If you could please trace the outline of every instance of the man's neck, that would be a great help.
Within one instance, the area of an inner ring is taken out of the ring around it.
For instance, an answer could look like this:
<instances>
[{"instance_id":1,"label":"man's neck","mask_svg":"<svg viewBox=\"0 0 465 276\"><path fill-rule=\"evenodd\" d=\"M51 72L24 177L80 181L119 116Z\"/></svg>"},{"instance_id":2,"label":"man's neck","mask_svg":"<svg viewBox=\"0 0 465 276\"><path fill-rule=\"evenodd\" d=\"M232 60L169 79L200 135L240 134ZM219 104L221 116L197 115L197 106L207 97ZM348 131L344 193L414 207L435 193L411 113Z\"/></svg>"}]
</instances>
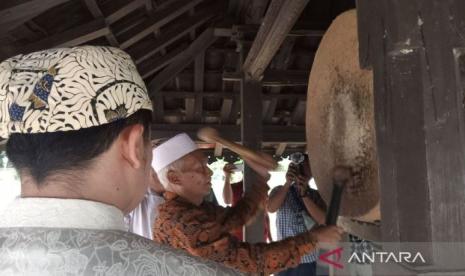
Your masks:
<instances>
[{"instance_id":1,"label":"man's neck","mask_svg":"<svg viewBox=\"0 0 465 276\"><path fill-rule=\"evenodd\" d=\"M200 198L190 195L186 195L183 193L175 192L177 195L185 201L186 201L196 206L200 206L204 200L204 197L200 197Z\"/></svg>"}]
</instances>

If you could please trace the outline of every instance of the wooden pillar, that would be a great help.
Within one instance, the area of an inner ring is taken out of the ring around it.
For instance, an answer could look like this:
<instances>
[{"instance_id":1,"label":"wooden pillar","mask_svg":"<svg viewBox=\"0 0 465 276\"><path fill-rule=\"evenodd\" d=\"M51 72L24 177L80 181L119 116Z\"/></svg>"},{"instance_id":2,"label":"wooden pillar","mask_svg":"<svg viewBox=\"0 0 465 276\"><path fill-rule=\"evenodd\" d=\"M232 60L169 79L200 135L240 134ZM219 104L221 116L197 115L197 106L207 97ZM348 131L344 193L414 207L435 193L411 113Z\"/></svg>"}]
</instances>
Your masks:
<instances>
[{"instance_id":1,"label":"wooden pillar","mask_svg":"<svg viewBox=\"0 0 465 276\"><path fill-rule=\"evenodd\" d=\"M434 271L440 276L447 271L465 271L463 260L464 245L455 252L441 246L438 242L465 242L465 119L464 114L465 54L465 13L461 12L465 7L464 1L420 0L403 1L381 0L357 0L359 30L361 66L373 69L374 77L375 119L378 151L381 199L382 235L384 241L403 242L432 242L421 252L426 251L428 267L407 266L414 276ZM381 274L386 271L374 271Z\"/></svg>"},{"instance_id":2,"label":"wooden pillar","mask_svg":"<svg viewBox=\"0 0 465 276\"><path fill-rule=\"evenodd\" d=\"M241 110L241 133L243 145L256 150L260 150L261 146L262 136L262 84L258 81L242 79L241 84L241 101L242 105ZM248 242L264 242L264 223L263 214L260 213L255 221L246 226L245 231L245 237ZM256 180L256 175L247 164L244 168L244 177L243 179L245 191L247 191Z\"/></svg>"}]
</instances>

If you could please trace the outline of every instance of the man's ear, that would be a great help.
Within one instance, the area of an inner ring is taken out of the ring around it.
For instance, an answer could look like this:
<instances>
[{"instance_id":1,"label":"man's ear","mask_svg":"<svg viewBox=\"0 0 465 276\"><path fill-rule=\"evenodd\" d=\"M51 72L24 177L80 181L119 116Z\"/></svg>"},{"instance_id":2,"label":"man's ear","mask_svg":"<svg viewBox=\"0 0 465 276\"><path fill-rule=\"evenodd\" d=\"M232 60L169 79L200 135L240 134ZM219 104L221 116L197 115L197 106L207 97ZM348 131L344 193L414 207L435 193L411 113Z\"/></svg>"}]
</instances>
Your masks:
<instances>
[{"instance_id":1,"label":"man's ear","mask_svg":"<svg viewBox=\"0 0 465 276\"><path fill-rule=\"evenodd\" d=\"M181 181L178 173L172 170L169 170L167 173L167 178L170 183L174 185L181 185Z\"/></svg>"},{"instance_id":2,"label":"man's ear","mask_svg":"<svg viewBox=\"0 0 465 276\"><path fill-rule=\"evenodd\" d=\"M144 165L145 159L145 144L143 135L144 129L143 125L138 124L126 127L120 134L121 144L121 148L122 156L134 169L138 169Z\"/></svg>"}]
</instances>

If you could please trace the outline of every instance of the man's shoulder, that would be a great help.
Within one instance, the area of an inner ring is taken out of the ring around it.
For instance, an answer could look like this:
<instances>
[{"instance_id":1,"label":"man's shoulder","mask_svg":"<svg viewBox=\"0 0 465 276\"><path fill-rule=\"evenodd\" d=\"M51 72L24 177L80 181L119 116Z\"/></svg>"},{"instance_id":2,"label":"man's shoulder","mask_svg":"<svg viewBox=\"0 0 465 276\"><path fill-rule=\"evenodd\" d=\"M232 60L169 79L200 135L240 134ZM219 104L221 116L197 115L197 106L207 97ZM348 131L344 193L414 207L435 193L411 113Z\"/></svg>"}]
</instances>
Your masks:
<instances>
[{"instance_id":1,"label":"man's shoulder","mask_svg":"<svg viewBox=\"0 0 465 276\"><path fill-rule=\"evenodd\" d=\"M148 275L156 275L161 271L170 271L171 275L179 275L189 271L196 275L239 275L232 270L211 262L197 258L186 253L127 232L114 230L93 230L46 228L21 228L0 228L0 248L24 248L26 256L41 252L46 252L44 257L50 261L46 273L57 274L56 268L66 267L68 274L94 274L99 264L95 262L95 258L108 260L106 264L108 272L113 271L113 274L136 275L142 269ZM41 262L37 258L23 259L28 265L23 264L15 258L16 251L2 250L0 254L0 272L15 272L12 274L25 275L34 274L27 269L34 269L34 262ZM60 250L50 250L56 248L56 244L60 244ZM111 253L112 258L108 259L107 253Z\"/></svg>"}]
</instances>

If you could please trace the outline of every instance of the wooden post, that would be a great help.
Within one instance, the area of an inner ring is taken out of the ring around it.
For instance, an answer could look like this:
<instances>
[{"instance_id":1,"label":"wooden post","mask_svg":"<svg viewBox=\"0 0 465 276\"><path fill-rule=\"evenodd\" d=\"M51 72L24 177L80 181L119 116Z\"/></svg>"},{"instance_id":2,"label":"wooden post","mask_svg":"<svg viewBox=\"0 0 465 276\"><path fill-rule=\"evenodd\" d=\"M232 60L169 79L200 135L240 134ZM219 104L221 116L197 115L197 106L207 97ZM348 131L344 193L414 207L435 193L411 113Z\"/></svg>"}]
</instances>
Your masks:
<instances>
[{"instance_id":1,"label":"wooden post","mask_svg":"<svg viewBox=\"0 0 465 276\"><path fill-rule=\"evenodd\" d=\"M439 246L439 242L465 242L465 124L464 109L465 57L464 52L465 46L463 25L465 21L464 3L457 1L448 2L439 0L382 1L358 0L357 4L360 48L360 63L364 67L373 69L374 77L375 118L379 165L381 199L382 241L407 242L431 242L429 247L422 251L430 266L420 269L425 275L434 270L434 275L445 275L446 271L456 271L461 275L465 269L463 258L464 246L459 244L461 255ZM407 266L413 275L421 274L419 266ZM375 270L375 275L387 272Z\"/></svg>"},{"instance_id":2,"label":"wooden post","mask_svg":"<svg viewBox=\"0 0 465 276\"><path fill-rule=\"evenodd\" d=\"M241 83L241 101L242 105L241 112L241 133L243 145L256 150L260 150L262 139L262 101L261 97L262 93L262 87L259 81L249 80L243 79ZM264 242L264 222L263 213L261 212L257 217L257 219L245 228L245 238L247 242ZM244 176L243 180L245 191L251 188L252 184L256 181L256 175L247 164L244 168Z\"/></svg>"}]
</instances>

